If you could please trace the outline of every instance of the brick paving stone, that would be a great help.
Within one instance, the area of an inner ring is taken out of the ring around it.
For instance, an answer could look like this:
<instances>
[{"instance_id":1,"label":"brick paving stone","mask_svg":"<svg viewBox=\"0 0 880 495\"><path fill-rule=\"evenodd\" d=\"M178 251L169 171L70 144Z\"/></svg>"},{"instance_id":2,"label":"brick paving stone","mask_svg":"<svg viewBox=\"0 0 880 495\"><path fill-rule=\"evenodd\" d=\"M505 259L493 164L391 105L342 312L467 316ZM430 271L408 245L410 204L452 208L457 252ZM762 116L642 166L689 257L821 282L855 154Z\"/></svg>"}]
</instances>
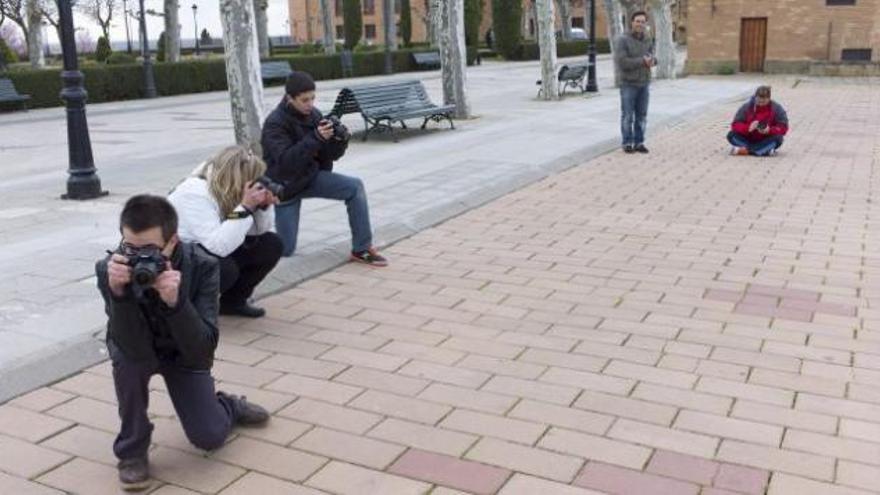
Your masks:
<instances>
[{"instance_id":1,"label":"brick paving stone","mask_svg":"<svg viewBox=\"0 0 880 495\"><path fill-rule=\"evenodd\" d=\"M496 467L415 449L410 449L389 468L388 472L403 476L467 491L479 495L491 495L495 493L511 474L508 470Z\"/></svg>"},{"instance_id":2,"label":"brick paving stone","mask_svg":"<svg viewBox=\"0 0 880 495\"><path fill-rule=\"evenodd\" d=\"M337 460L353 463L380 470L385 469L407 449L405 447L364 437L323 428L314 428L293 443L293 447Z\"/></svg>"},{"instance_id":3,"label":"brick paving stone","mask_svg":"<svg viewBox=\"0 0 880 495\"><path fill-rule=\"evenodd\" d=\"M275 371L279 371L317 378L329 379L347 369L349 365L320 360L281 354L277 354L259 363L257 367Z\"/></svg>"},{"instance_id":4,"label":"brick paving stone","mask_svg":"<svg viewBox=\"0 0 880 495\"><path fill-rule=\"evenodd\" d=\"M304 340L292 339L269 335L250 343L247 346L259 349L284 354L309 358L313 358L325 352L332 347L329 345Z\"/></svg>"},{"instance_id":5,"label":"brick paving stone","mask_svg":"<svg viewBox=\"0 0 880 495\"><path fill-rule=\"evenodd\" d=\"M546 495L603 495L599 492L552 481L518 473L515 473L497 495L533 495L537 494Z\"/></svg>"},{"instance_id":6,"label":"brick paving stone","mask_svg":"<svg viewBox=\"0 0 880 495\"><path fill-rule=\"evenodd\" d=\"M649 493L653 495L696 495L701 491L698 485L655 475L595 462L589 462L575 481L575 485L615 495L641 495Z\"/></svg>"},{"instance_id":7,"label":"brick paving stone","mask_svg":"<svg viewBox=\"0 0 880 495\"><path fill-rule=\"evenodd\" d=\"M35 443L40 441L72 426L71 422L59 419L26 409L4 404L0 409L0 433L15 437Z\"/></svg>"},{"instance_id":8,"label":"brick paving stone","mask_svg":"<svg viewBox=\"0 0 880 495\"><path fill-rule=\"evenodd\" d=\"M654 403L658 403L687 409L725 415L729 411L734 402L731 398L723 397L670 387L661 386L642 382L637 385L631 394L632 398Z\"/></svg>"},{"instance_id":9,"label":"brick paving stone","mask_svg":"<svg viewBox=\"0 0 880 495\"><path fill-rule=\"evenodd\" d=\"M424 390L429 385L430 381L418 378L409 377L396 373L390 373L374 369L356 367L352 367L341 374L334 378L334 382L344 383L361 387L368 389L380 390L400 395L415 395Z\"/></svg>"},{"instance_id":10,"label":"brick paving stone","mask_svg":"<svg viewBox=\"0 0 880 495\"><path fill-rule=\"evenodd\" d=\"M228 443L222 448L213 453L212 457L223 462L276 477L296 482L303 481L323 466L327 462L326 458L252 439L240 437Z\"/></svg>"},{"instance_id":11,"label":"brick paving stone","mask_svg":"<svg viewBox=\"0 0 880 495\"><path fill-rule=\"evenodd\" d=\"M289 444L314 426L298 421L288 420L277 416L273 416L268 423L258 428L244 427L237 428L235 432L242 436L277 444L284 446Z\"/></svg>"},{"instance_id":12,"label":"brick paving stone","mask_svg":"<svg viewBox=\"0 0 880 495\"><path fill-rule=\"evenodd\" d=\"M694 483L701 485L711 485L719 468L719 464L713 461L691 456L679 454L662 450L656 450L646 469L647 472Z\"/></svg>"},{"instance_id":13,"label":"brick paving stone","mask_svg":"<svg viewBox=\"0 0 880 495\"><path fill-rule=\"evenodd\" d=\"M715 454L719 439L712 436L682 432L661 426L638 422L625 419L619 419L608 432L608 436L612 438L668 450L675 452L707 458L712 458Z\"/></svg>"},{"instance_id":14,"label":"brick paving stone","mask_svg":"<svg viewBox=\"0 0 880 495\"><path fill-rule=\"evenodd\" d=\"M403 495L421 495L427 492L431 485L426 483L405 478L340 462L332 461L308 480L306 484L333 493L345 495L386 495L390 494Z\"/></svg>"},{"instance_id":15,"label":"brick paving stone","mask_svg":"<svg viewBox=\"0 0 880 495\"><path fill-rule=\"evenodd\" d=\"M773 475L767 494L770 495L869 495L876 492L872 491L868 491L842 486L838 486L801 477L782 473L778 473Z\"/></svg>"},{"instance_id":16,"label":"brick paving stone","mask_svg":"<svg viewBox=\"0 0 880 495\"><path fill-rule=\"evenodd\" d=\"M449 366L421 361L412 361L398 371L401 374L469 388L478 388L486 382L492 376L488 373L466 369L454 366Z\"/></svg>"},{"instance_id":17,"label":"brick paving stone","mask_svg":"<svg viewBox=\"0 0 880 495\"><path fill-rule=\"evenodd\" d=\"M41 446L93 461L114 466L117 461L112 448L116 435L84 426L78 425L43 442Z\"/></svg>"},{"instance_id":18,"label":"brick paving stone","mask_svg":"<svg viewBox=\"0 0 880 495\"><path fill-rule=\"evenodd\" d=\"M405 342L392 342L380 348L380 352L394 355L402 358L425 361L445 365L452 365L463 358L465 354L464 352L456 351L420 344Z\"/></svg>"},{"instance_id":19,"label":"brick paving stone","mask_svg":"<svg viewBox=\"0 0 880 495\"><path fill-rule=\"evenodd\" d=\"M845 461L843 460L838 463L836 480L839 484L859 488L870 491L872 490L876 491L878 488L877 482L880 477L880 468L860 463Z\"/></svg>"},{"instance_id":20,"label":"brick paving stone","mask_svg":"<svg viewBox=\"0 0 880 495\"><path fill-rule=\"evenodd\" d=\"M573 455L584 458L641 470L644 466L651 454L651 449L636 445L631 443L621 442L600 436L576 432L554 427L540 440L538 445L545 449Z\"/></svg>"},{"instance_id":21,"label":"brick paving stone","mask_svg":"<svg viewBox=\"0 0 880 495\"><path fill-rule=\"evenodd\" d=\"M385 420L366 434L370 437L425 450L458 457L474 444L478 436L401 420L390 418Z\"/></svg>"},{"instance_id":22,"label":"brick paving stone","mask_svg":"<svg viewBox=\"0 0 880 495\"><path fill-rule=\"evenodd\" d=\"M303 422L358 434L362 434L383 420L381 416L361 411L347 407L305 398L302 398L277 413L280 416Z\"/></svg>"},{"instance_id":23,"label":"brick paving stone","mask_svg":"<svg viewBox=\"0 0 880 495\"><path fill-rule=\"evenodd\" d=\"M252 495L256 494L275 495L321 495L327 493L300 485L251 471L220 492L220 495Z\"/></svg>"},{"instance_id":24,"label":"brick paving stone","mask_svg":"<svg viewBox=\"0 0 880 495\"><path fill-rule=\"evenodd\" d=\"M63 495L64 492L59 491L41 484L33 482L20 478L0 473L0 493L20 495Z\"/></svg>"},{"instance_id":25,"label":"brick paving stone","mask_svg":"<svg viewBox=\"0 0 880 495\"><path fill-rule=\"evenodd\" d=\"M536 423L476 412L463 410L455 410L438 425L443 428L497 438L530 445L534 444L543 434L548 427L544 424Z\"/></svg>"},{"instance_id":26,"label":"brick paving stone","mask_svg":"<svg viewBox=\"0 0 880 495\"><path fill-rule=\"evenodd\" d=\"M429 386L417 396L422 399L461 408L496 414L503 414L507 411L517 402L517 398L483 391L477 391L465 388L436 383Z\"/></svg>"},{"instance_id":27,"label":"brick paving stone","mask_svg":"<svg viewBox=\"0 0 880 495\"><path fill-rule=\"evenodd\" d=\"M404 365L409 359L383 353L366 351L362 350L338 346L321 355L319 359L342 363L350 365L371 368L386 371L393 371Z\"/></svg>"},{"instance_id":28,"label":"brick paving stone","mask_svg":"<svg viewBox=\"0 0 880 495\"><path fill-rule=\"evenodd\" d=\"M46 414L110 432L118 432L120 424L118 414L118 410L116 406L103 402L80 396L72 400L55 407L47 411Z\"/></svg>"},{"instance_id":29,"label":"brick paving stone","mask_svg":"<svg viewBox=\"0 0 880 495\"><path fill-rule=\"evenodd\" d=\"M838 419L833 416L801 411L785 407L781 407L742 400L738 400L733 407L730 416L766 423L812 431L831 433L836 432L838 427Z\"/></svg>"},{"instance_id":30,"label":"brick paving stone","mask_svg":"<svg viewBox=\"0 0 880 495\"><path fill-rule=\"evenodd\" d=\"M201 456L187 453L164 447L159 447L150 452L150 473L154 478L200 492L215 493L231 483L245 473L244 469Z\"/></svg>"},{"instance_id":31,"label":"brick paving stone","mask_svg":"<svg viewBox=\"0 0 880 495\"><path fill-rule=\"evenodd\" d=\"M467 459L503 467L511 470L567 483L571 482L583 463L580 458L556 453L547 450L523 446L500 440L488 438L483 438L464 456Z\"/></svg>"},{"instance_id":32,"label":"brick paving stone","mask_svg":"<svg viewBox=\"0 0 880 495\"><path fill-rule=\"evenodd\" d=\"M483 386L481 390L502 394L510 395L563 405L570 405L579 394L579 390L573 387L569 387L509 377L496 376L491 379Z\"/></svg>"},{"instance_id":33,"label":"brick paving stone","mask_svg":"<svg viewBox=\"0 0 880 495\"><path fill-rule=\"evenodd\" d=\"M328 381L295 375L285 375L265 387L268 389L290 394L294 394L340 404L344 404L363 391L361 388L336 383Z\"/></svg>"},{"instance_id":34,"label":"brick paving stone","mask_svg":"<svg viewBox=\"0 0 880 495\"><path fill-rule=\"evenodd\" d=\"M11 400L8 404L27 409L40 412L44 411L69 400L75 396L69 393L60 391L50 388L41 388L28 393Z\"/></svg>"},{"instance_id":35,"label":"brick paving stone","mask_svg":"<svg viewBox=\"0 0 880 495\"><path fill-rule=\"evenodd\" d=\"M762 444L773 446L778 446L782 440L783 428L756 422L730 418L720 415L685 410L680 412L675 421L674 425L676 429L740 440L751 443Z\"/></svg>"},{"instance_id":36,"label":"brick paving stone","mask_svg":"<svg viewBox=\"0 0 880 495\"><path fill-rule=\"evenodd\" d=\"M97 495L118 495L121 491L118 480L117 468L77 458L39 477L35 481L61 490L66 493L85 493Z\"/></svg>"},{"instance_id":37,"label":"brick paving stone","mask_svg":"<svg viewBox=\"0 0 880 495\"><path fill-rule=\"evenodd\" d=\"M835 457L835 458L880 465L880 443L820 434L789 429L786 433L782 446L787 449Z\"/></svg>"},{"instance_id":38,"label":"brick paving stone","mask_svg":"<svg viewBox=\"0 0 880 495\"><path fill-rule=\"evenodd\" d=\"M607 394L585 391L576 400L573 407L615 416L634 419L660 425L670 425L677 412L675 407L639 400Z\"/></svg>"},{"instance_id":39,"label":"brick paving stone","mask_svg":"<svg viewBox=\"0 0 880 495\"><path fill-rule=\"evenodd\" d=\"M508 417L528 420L538 423L545 423L569 429L600 435L604 434L610 427L614 420L613 416L598 414L591 412L542 402L527 400L522 400L508 413Z\"/></svg>"},{"instance_id":40,"label":"brick paving stone","mask_svg":"<svg viewBox=\"0 0 880 495\"><path fill-rule=\"evenodd\" d=\"M598 372L604 368L608 363L608 359L599 357L540 349L529 348L517 358L521 361L543 365L559 367L590 372Z\"/></svg>"},{"instance_id":41,"label":"brick paving stone","mask_svg":"<svg viewBox=\"0 0 880 495\"><path fill-rule=\"evenodd\" d=\"M811 478L829 481L833 479L835 460L829 456L822 456L771 447L747 444L730 440L723 440L716 456L718 460L764 469L811 477Z\"/></svg>"},{"instance_id":42,"label":"brick paving stone","mask_svg":"<svg viewBox=\"0 0 880 495\"><path fill-rule=\"evenodd\" d=\"M765 470L751 468L724 463L721 465L714 482L714 486L721 488L753 495L764 495L770 473Z\"/></svg>"},{"instance_id":43,"label":"brick paving stone","mask_svg":"<svg viewBox=\"0 0 880 495\"><path fill-rule=\"evenodd\" d=\"M368 390L346 405L351 407L383 415L431 425L435 424L453 409L448 406L424 400L411 398L373 390Z\"/></svg>"}]
</instances>

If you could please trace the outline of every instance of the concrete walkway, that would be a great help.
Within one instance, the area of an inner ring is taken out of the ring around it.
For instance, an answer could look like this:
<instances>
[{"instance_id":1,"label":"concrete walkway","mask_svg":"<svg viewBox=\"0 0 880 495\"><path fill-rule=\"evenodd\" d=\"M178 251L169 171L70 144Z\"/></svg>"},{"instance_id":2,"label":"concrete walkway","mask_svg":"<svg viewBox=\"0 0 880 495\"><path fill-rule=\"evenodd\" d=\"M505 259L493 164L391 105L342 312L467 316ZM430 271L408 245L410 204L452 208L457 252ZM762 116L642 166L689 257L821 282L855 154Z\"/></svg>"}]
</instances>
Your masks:
<instances>
[{"instance_id":1,"label":"concrete walkway","mask_svg":"<svg viewBox=\"0 0 880 495\"><path fill-rule=\"evenodd\" d=\"M880 89L875 85L804 81L793 90L777 86L774 95L787 105L794 130L778 158L729 157L720 138L736 105L727 103L654 134L651 155L606 154L400 241L387 250L394 263L385 270L347 264L264 300L271 317L256 322L223 318L215 373L222 389L244 394L274 411L267 429L239 429L226 446L207 455L187 445L160 380L154 381L150 407L156 427L151 458L157 494L270 494L731 495L866 495L880 493L880 313L876 310L880 288L874 165L880 157ZM105 363L0 407L0 493L116 493L114 460L110 448L118 423L109 366Z\"/></svg>"},{"instance_id":2,"label":"concrete walkway","mask_svg":"<svg viewBox=\"0 0 880 495\"><path fill-rule=\"evenodd\" d=\"M214 93L153 100L90 105L89 120L96 164L109 197L87 202L68 202L57 199L64 190L67 162L66 131L62 109L51 109L0 115L0 160L5 170L0 188L5 203L0 209L0 269L5 275L0 283L0 401L104 359L103 347L94 335L102 335L103 312L93 279L93 262L118 243L117 220L124 199L138 192L165 193L199 162L230 142L232 134L226 93ZM574 94L557 103L535 101L536 62L488 64L468 70L475 119L458 123L455 132L444 128L406 134L396 145L386 138L354 143L335 170L363 177L367 186L377 241L382 244L395 241L554 172L569 167L617 146L618 95L606 77L600 80L603 91L593 99ZM312 199L304 204L298 255L281 263L259 292L266 295L333 267L344 260L350 238L342 204ZM651 125L656 131L699 109L716 106L753 87L754 81L728 79L687 79L657 84L652 94ZM328 109L339 89L355 80L319 82L319 101ZM422 78L436 102L440 100L439 73L394 75L395 78ZM266 100L270 109L280 98L281 88L268 89ZM355 131L363 128L357 115L344 119ZM610 75L610 61L602 60L598 73Z\"/></svg>"}]
</instances>

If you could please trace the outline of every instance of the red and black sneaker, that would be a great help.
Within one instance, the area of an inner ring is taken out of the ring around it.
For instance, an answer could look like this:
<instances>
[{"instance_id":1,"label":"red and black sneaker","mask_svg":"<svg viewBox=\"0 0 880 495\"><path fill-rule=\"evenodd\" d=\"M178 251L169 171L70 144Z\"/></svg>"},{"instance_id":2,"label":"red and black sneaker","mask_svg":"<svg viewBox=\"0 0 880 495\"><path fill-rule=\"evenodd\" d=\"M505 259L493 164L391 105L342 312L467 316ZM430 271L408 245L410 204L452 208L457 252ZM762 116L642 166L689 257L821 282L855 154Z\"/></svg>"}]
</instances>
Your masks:
<instances>
[{"instance_id":1,"label":"red and black sneaker","mask_svg":"<svg viewBox=\"0 0 880 495\"><path fill-rule=\"evenodd\" d=\"M367 250L358 252L352 252L350 256L351 261L362 263L378 267L384 267L388 265L387 259L380 255L376 249L371 247Z\"/></svg>"}]
</instances>

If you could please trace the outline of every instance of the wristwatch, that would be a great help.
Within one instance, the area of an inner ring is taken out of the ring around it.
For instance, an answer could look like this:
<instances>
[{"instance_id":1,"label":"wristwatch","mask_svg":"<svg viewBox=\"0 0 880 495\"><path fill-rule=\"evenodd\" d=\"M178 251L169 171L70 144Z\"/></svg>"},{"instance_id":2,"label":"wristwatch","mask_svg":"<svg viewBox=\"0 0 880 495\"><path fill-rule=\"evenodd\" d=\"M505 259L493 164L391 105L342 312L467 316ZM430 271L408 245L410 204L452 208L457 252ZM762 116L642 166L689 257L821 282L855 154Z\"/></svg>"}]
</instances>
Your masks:
<instances>
[{"instance_id":1,"label":"wristwatch","mask_svg":"<svg viewBox=\"0 0 880 495\"><path fill-rule=\"evenodd\" d=\"M227 220L233 220L242 219L252 216L253 212L243 205L239 205L236 209L229 213L226 217Z\"/></svg>"}]
</instances>

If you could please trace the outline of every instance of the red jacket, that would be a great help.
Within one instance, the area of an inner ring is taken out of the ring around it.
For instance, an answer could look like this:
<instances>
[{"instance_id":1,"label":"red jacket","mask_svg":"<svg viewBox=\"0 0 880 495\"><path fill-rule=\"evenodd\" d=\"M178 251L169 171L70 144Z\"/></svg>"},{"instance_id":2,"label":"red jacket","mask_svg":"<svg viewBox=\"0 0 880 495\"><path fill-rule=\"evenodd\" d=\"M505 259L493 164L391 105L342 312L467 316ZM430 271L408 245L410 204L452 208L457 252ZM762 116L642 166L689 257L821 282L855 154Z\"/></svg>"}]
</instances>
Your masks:
<instances>
[{"instance_id":1,"label":"red jacket","mask_svg":"<svg viewBox=\"0 0 880 495\"><path fill-rule=\"evenodd\" d=\"M750 141L757 142L769 136L784 136L788 132L789 125L787 114L783 107L774 101L769 104L762 107L757 106L753 97L739 109L731 125L732 131L745 137ZM769 133L765 135L756 130L750 133L749 128L752 122L756 120L767 123L769 127Z\"/></svg>"}]
</instances>

